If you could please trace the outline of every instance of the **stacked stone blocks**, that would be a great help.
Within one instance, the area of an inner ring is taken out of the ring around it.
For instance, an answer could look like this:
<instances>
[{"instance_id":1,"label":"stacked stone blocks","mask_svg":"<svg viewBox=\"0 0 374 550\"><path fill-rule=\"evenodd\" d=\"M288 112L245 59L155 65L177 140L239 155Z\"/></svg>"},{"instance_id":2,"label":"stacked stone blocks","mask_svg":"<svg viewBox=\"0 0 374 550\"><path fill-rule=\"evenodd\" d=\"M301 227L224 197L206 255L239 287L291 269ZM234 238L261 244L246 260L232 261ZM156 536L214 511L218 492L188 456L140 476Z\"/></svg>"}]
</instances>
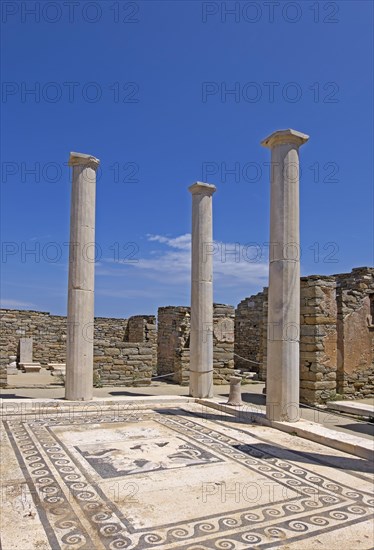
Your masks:
<instances>
[{"instance_id":1,"label":"stacked stone blocks","mask_svg":"<svg viewBox=\"0 0 374 550\"><path fill-rule=\"evenodd\" d=\"M170 378L173 382L183 385L189 385L189 373L190 353L189 349L190 335L190 308L183 306L169 306L158 309L158 374L170 374ZM213 327L206 327L207 330L213 330L213 376L214 384L226 384L231 376L239 372L234 369L234 323L235 311L233 306L221 304L213 304Z\"/></svg>"},{"instance_id":2,"label":"stacked stone blocks","mask_svg":"<svg viewBox=\"0 0 374 550\"><path fill-rule=\"evenodd\" d=\"M154 316L144 316L144 322L140 323L141 315L134 318L121 319L96 317L94 324L94 383L101 385L149 385L156 361L156 343L157 335L156 320ZM33 358L46 368L52 363L65 363L66 357L66 345L67 323L66 317L51 315L47 312L3 309L0 312L1 320L0 384L4 387L7 381L6 371L12 356L17 356L19 362L19 342L21 337L33 337ZM138 342L126 342L130 332L131 338L140 337ZM143 325L142 334L137 330L138 325ZM131 329L127 331L129 324Z\"/></svg>"},{"instance_id":3,"label":"stacked stone blocks","mask_svg":"<svg viewBox=\"0 0 374 550\"><path fill-rule=\"evenodd\" d=\"M235 312L235 341L234 345L235 359L235 367L245 373L249 372L253 372L257 374L259 380L266 380L266 359L267 319L267 288L263 291L240 302Z\"/></svg>"},{"instance_id":4,"label":"stacked stone blocks","mask_svg":"<svg viewBox=\"0 0 374 550\"><path fill-rule=\"evenodd\" d=\"M361 398L374 396L374 268L364 267L353 269L351 273L322 276L315 275L301 278L300 301L300 401L307 403L323 403L338 396L349 398ZM259 375L260 379L266 380L267 340L264 336L267 323L267 288L263 292L242 301L236 309L235 326L235 352L241 356L263 364L253 368ZM235 360L235 367L244 370L246 363L236 355Z\"/></svg>"},{"instance_id":5,"label":"stacked stone blocks","mask_svg":"<svg viewBox=\"0 0 374 550\"><path fill-rule=\"evenodd\" d=\"M301 279L300 340L300 397L302 402L322 402L334 398L336 394L337 348L337 314L336 291L336 281L334 277L325 277L313 276Z\"/></svg>"}]
</instances>

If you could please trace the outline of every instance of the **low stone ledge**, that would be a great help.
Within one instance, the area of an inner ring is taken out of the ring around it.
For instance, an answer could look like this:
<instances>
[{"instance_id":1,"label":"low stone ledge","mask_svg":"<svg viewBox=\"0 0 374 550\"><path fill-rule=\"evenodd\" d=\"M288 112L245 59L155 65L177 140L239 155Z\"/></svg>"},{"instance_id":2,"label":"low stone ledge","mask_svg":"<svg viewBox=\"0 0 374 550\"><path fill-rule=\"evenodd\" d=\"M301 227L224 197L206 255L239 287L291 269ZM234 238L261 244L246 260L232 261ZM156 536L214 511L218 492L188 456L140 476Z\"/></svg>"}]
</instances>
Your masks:
<instances>
[{"instance_id":1,"label":"low stone ledge","mask_svg":"<svg viewBox=\"0 0 374 550\"><path fill-rule=\"evenodd\" d=\"M226 405L213 400L203 399L196 399L195 402L214 409L239 417L243 420L246 420L277 429L324 445L359 457L367 460L374 461L374 444L371 440L349 435L342 432L326 428L317 423L312 422L301 419L297 422L291 423L268 420L263 412L247 411L243 410L243 407L235 407Z\"/></svg>"},{"instance_id":2,"label":"low stone ledge","mask_svg":"<svg viewBox=\"0 0 374 550\"><path fill-rule=\"evenodd\" d=\"M349 414L368 417L370 418L374 418L374 406L369 404L362 403L358 403L353 401L327 401L326 406L330 409L342 412Z\"/></svg>"}]
</instances>

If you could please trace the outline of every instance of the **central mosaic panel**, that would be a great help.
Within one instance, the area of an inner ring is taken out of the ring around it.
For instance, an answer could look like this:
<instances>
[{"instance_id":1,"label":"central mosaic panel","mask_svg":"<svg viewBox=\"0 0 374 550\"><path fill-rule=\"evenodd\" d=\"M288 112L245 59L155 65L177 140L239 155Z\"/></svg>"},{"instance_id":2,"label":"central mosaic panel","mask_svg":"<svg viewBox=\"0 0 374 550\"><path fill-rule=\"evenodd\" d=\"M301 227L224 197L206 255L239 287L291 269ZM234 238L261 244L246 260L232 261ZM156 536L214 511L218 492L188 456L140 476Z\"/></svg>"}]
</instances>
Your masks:
<instances>
[{"instance_id":1,"label":"central mosaic panel","mask_svg":"<svg viewBox=\"0 0 374 550\"><path fill-rule=\"evenodd\" d=\"M75 446L75 448L95 470L102 478L112 478L126 475L147 473L157 471L221 462L216 456L179 437L169 438L164 437L160 435L144 441L117 441L100 444L92 444Z\"/></svg>"}]
</instances>

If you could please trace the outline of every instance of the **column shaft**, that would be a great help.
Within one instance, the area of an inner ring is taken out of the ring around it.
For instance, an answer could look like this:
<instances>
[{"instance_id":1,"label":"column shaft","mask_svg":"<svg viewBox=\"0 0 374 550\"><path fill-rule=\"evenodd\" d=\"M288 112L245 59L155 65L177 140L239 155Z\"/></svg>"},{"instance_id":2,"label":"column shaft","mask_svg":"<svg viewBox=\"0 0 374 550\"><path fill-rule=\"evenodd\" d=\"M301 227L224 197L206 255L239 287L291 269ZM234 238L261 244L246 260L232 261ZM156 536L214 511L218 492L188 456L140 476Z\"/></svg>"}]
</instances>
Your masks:
<instances>
[{"instance_id":1,"label":"column shaft","mask_svg":"<svg viewBox=\"0 0 374 550\"><path fill-rule=\"evenodd\" d=\"M91 156L72 153L69 164L73 167L71 203L69 265L68 294L66 380L65 398L71 400L91 400L93 395L93 354L94 298L95 235L95 206L96 184L96 170L100 161Z\"/></svg>"},{"instance_id":2,"label":"column shaft","mask_svg":"<svg viewBox=\"0 0 374 550\"><path fill-rule=\"evenodd\" d=\"M292 130L275 132L261 144L271 148L271 196L270 221L269 278L268 321L266 397L266 414L269 419L293 422L299 420L299 348L300 326L300 248L299 225L299 158L298 149L309 137Z\"/></svg>"},{"instance_id":3,"label":"column shaft","mask_svg":"<svg viewBox=\"0 0 374 550\"><path fill-rule=\"evenodd\" d=\"M191 263L191 321L190 344L190 395L194 397L205 398L213 396L213 262L212 256L213 246L212 211L212 196L216 189L214 185L204 184L199 182L188 188L192 194L192 240Z\"/></svg>"}]
</instances>

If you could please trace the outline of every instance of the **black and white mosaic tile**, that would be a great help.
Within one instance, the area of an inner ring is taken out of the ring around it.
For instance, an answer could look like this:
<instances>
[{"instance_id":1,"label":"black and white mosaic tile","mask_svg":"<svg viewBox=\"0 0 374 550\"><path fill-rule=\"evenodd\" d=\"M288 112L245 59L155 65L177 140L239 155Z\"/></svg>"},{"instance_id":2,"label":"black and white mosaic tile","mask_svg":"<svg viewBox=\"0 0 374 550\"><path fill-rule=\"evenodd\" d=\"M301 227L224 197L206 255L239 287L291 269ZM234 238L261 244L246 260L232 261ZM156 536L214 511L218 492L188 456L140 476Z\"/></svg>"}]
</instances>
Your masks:
<instances>
[{"instance_id":1,"label":"black and white mosaic tile","mask_svg":"<svg viewBox=\"0 0 374 550\"><path fill-rule=\"evenodd\" d=\"M285 542L302 546L310 538L334 531L338 537L341 530L373 518L374 499L368 483L367 489L356 489L324 474L322 466L318 471L280 458L243 441L241 432L229 435L211 420L202 422L199 417L178 409L164 410L156 409L152 411L112 416L109 412L98 416L72 419L62 414L41 419L15 419L3 421L4 428L29 488L51 548L91 550L95 548L140 550L157 549L201 550L205 549L228 550L260 549L281 547ZM231 485L224 496L222 488L226 476ZM256 487L260 488L260 494L254 494Z\"/></svg>"}]
</instances>

